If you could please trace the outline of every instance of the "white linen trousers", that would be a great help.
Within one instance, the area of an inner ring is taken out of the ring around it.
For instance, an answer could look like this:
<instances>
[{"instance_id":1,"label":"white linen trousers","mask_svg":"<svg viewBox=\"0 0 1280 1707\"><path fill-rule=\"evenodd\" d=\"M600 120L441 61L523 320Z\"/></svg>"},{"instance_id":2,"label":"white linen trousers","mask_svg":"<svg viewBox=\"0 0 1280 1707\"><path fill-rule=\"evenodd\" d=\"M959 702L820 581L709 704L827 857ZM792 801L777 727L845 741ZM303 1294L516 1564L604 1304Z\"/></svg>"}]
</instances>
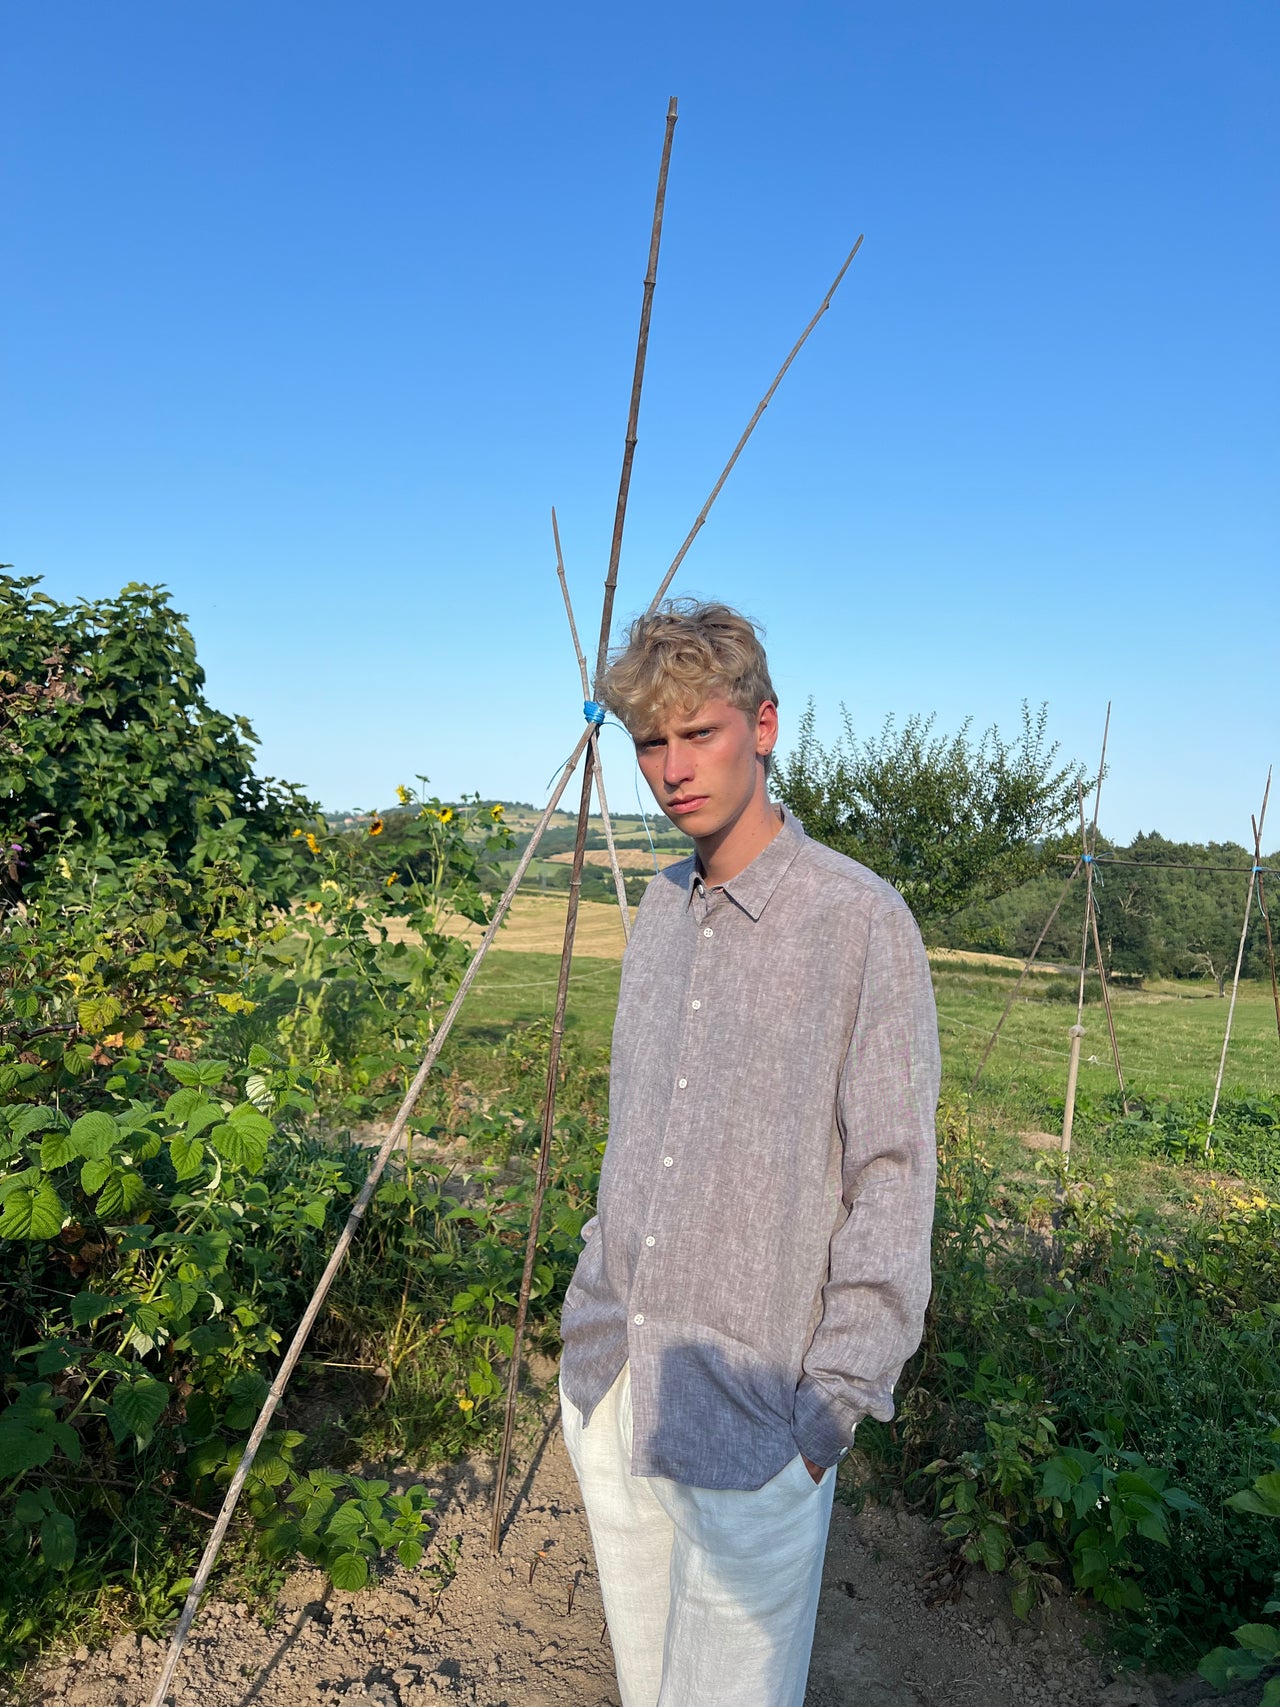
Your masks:
<instances>
[{"instance_id":1,"label":"white linen trousers","mask_svg":"<svg viewBox=\"0 0 1280 1707\"><path fill-rule=\"evenodd\" d=\"M759 1490L713 1490L686 1486L666 1478L631 1476L632 1416L629 1365L625 1366L585 1427L580 1411L562 1394L563 1433L587 1511L623 1707L803 1707L835 1481L834 1466L816 1484L799 1454Z\"/></svg>"}]
</instances>

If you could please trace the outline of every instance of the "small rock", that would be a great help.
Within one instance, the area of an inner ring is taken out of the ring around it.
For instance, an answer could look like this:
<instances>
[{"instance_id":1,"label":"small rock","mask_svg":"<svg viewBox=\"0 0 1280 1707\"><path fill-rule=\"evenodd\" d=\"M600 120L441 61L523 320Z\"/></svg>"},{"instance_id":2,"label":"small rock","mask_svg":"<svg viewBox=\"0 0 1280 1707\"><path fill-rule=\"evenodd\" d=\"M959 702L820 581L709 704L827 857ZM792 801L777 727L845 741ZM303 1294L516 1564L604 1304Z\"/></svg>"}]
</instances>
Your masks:
<instances>
[{"instance_id":1,"label":"small rock","mask_svg":"<svg viewBox=\"0 0 1280 1707\"><path fill-rule=\"evenodd\" d=\"M137 1638L131 1634L120 1638L114 1643L109 1651L109 1658L111 1662L117 1665L126 1663L136 1658L138 1650Z\"/></svg>"},{"instance_id":2,"label":"small rock","mask_svg":"<svg viewBox=\"0 0 1280 1707\"><path fill-rule=\"evenodd\" d=\"M559 1644L554 1641L550 1641L542 1648L537 1657L538 1663L542 1663L554 1657L559 1652Z\"/></svg>"},{"instance_id":3,"label":"small rock","mask_svg":"<svg viewBox=\"0 0 1280 1707\"><path fill-rule=\"evenodd\" d=\"M83 1663L89 1659L89 1650L87 1646L82 1645L76 1648L73 1657L77 1663Z\"/></svg>"},{"instance_id":4,"label":"small rock","mask_svg":"<svg viewBox=\"0 0 1280 1707\"><path fill-rule=\"evenodd\" d=\"M1003 1619L997 1617L992 1619L989 1629L990 1638L994 1645L1001 1647L1009 1647L1012 1642L1012 1634Z\"/></svg>"},{"instance_id":5,"label":"small rock","mask_svg":"<svg viewBox=\"0 0 1280 1707\"><path fill-rule=\"evenodd\" d=\"M404 1667L395 1671L392 1675L392 1683L398 1688L402 1689L414 1683L417 1678L417 1670Z\"/></svg>"}]
</instances>

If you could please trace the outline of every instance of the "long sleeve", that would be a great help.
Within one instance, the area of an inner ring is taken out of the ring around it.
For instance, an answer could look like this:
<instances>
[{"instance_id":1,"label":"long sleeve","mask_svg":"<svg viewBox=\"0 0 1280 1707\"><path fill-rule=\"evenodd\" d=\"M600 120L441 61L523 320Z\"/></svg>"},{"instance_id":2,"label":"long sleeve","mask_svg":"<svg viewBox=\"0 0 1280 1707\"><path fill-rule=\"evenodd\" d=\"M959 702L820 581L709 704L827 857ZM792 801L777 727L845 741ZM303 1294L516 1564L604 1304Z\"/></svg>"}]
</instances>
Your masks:
<instances>
[{"instance_id":1,"label":"long sleeve","mask_svg":"<svg viewBox=\"0 0 1280 1707\"><path fill-rule=\"evenodd\" d=\"M837 1117L843 1146L842 1197L847 1214L831 1239L829 1276L823 1289L821 1317L803 1364L792 1426L800 1450L815 1463L829 1466L850 1443L855 1424L868 1413L886 1422L893 1414L892 1389L905 1362L919 1344L931 1285L930 1250L936 1171L935 1124L940 1075L936 1013L927 959L915 922L905 905L893 904L872 919L855 1024L839 1085Z\"/></svg>"}]
</instances>

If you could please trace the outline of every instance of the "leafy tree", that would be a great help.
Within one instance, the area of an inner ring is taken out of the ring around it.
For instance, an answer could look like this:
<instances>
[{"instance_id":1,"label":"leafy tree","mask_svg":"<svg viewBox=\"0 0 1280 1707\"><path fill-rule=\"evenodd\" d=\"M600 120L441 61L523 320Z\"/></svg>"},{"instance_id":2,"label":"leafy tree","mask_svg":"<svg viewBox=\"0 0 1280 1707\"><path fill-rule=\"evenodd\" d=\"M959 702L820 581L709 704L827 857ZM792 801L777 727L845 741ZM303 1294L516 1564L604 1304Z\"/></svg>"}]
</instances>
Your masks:
<instances>
[{"instance_id":1,"label":"leafy tree","mask_svg":"<svg viewBox=\"0 0 1280 1707\"><path fill-rule=\"evenodd\" d=\"M1058 746L1046 740L1047 707L1033 714L1024 701L1020 735L1007 742L994 726L976 739L967 720L953 737L934 733L934 717L912 716L899 728L890 716L877 736L859 738L843 707L844 734L827 750L818 742L812 700L800 722L798 745L777 770L776 792L815 838L865 864L900 891L921 923L943 919L965 906L997 897L1050 867L1065 843L1059 834L1078 817L1077 784L1086 780L1078 766L1056 764Z\"/></svg>"},{"instance_id":2,"label":"leafy tree","mask_svg":"<svg viewBox=\"0 0 1280 1707\"><path fill-rule=\"evenodd\" d=\"M221 714L207 702L192 635L163 588L130 583L114 598L63 604L37 590L40 578L0 574L0 895L17 900L44 880L60 856L119 866L142 860L191 876L209 864L230 861L268 904L287 895L289 865L281 850L285 835L315 810L292 785L256 776L251 766L256 739L247 719Z\"/></svg>"}]
</instances>

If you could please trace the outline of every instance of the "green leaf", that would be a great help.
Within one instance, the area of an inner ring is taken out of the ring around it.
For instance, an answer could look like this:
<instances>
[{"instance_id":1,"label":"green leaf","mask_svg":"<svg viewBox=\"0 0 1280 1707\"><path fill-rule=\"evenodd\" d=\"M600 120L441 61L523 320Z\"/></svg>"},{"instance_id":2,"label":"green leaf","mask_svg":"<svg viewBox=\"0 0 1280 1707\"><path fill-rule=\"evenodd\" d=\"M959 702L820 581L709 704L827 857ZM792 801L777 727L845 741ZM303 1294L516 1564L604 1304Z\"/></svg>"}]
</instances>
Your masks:
<instances>
[{"instance_id":1,"label":"green leaf","mask_svg":"<svg viewBox=\"0 0 1280 1707\"><path fill-rule=\"evenodd\" d=\"M0 1237L13 1240L38 1241L52 1239L60 1231L67 1213L64 1205L51 1185L45 1182L35 1189L21 1189L10 1193L5 1199L3 1209L0 1213Z\"/></svg>"},{"instance_id":2,"label":"green leaf","mask_svg":"<svg viewBox=\"0 0 1280 1707\"><path fill-rule=\"evenodd\" d=\"M242 1121L235 1122L229 1121L214 1127L209 1134L210 1141L221 1157L231 1166L253 1174L259 1171L265 1163L271 1127L261 1116L255 1116L266 1129L265 1136Z\"/></svg>"},{"instance_id":3,"label":"green leaf","mask_svg":"<svg viewBox=\"0 0 1280 1707\"><path fill-rule=\"evenodd\" d=\"M167 1072L182 1086L195 1087L202 1083L195 1064L170 1058L166 1063Z\"/></svg>"},{"instance_id":4,"label":"green leaf","mask_svg":"<svg viewBox=\"0 0 1280 1707\"><path fill-rule=\"evenodd\" d=\"M107 1220L113 1221L127 1218L133 1209L147 1198L147 1188L141 1175L132 1170L115 1170L100 1191L96 1207L98 1214Z\"/></svg>"},{"instance_id":5,"label":"green leaf","mask_svg":"<svg viewBox=\"0 0 1280 1707\"><path fill-rule=\"evenodd\" d=\"M356 1591L363 1588L368 1580L368 1560L360 1553L344 1553L335 1558L329 1566L330 1580L336 1588L347 1591Z\"/></svg>"},{"instance_id":6,"label":"green leaf","mask_svg":"<svg viewBox=\"0 0 1280 1707\"><path fill-rule=\"evenodd\" d=\"M45 1136L40 1146L40 1165L43 1171L51 1172L66 1165L77 1158L80 1153L73 1131L52 1131Z\"/></svg>"},{"instance_id":7,"label":"green leaf","mask_svg":"<svg viewBox=\"0 0 1280 1707\"><path fill-rule=\"evenodd\" d=\"M20 1109L12 1119L11 1130L15 1138L22 1139L36 1132L47 1131L59 1126L66 1126L63 1117L54 1109L41 1106L25 1106Z\"/></svg>"},{"instance_id":8,"label":"green leaf","mask_svg":"<svg viewBox=\"0 0 1280 1707\"><path fill-rule=\"evenodd\" d=\"M202 1141L180 1132L174 1134L170 1141L169 1150L176 1178L180 1182L188 1180L199 1174L203 1162L205 1147Z\"/></svg>"},{"instance_id":9,"label":"green leaf","mask_svg":"<svg viewBox=\"0 0 1280 1707\"><path fill-rule=\"evenodd\" d=\"M48 1489L26 1489L20 1492L14 1506L14 1516L19 1523L26 1527L31 1527L38 1523L51 1508L51 1495Z\"/></svg>"},{"instance_id":10,"label":"green leaf","mask_svg":"<svg viewBox=\"0 0 1280 1707\"><path fill-rule=\"evenodd\" d=\"M176 1123L185 1123L199 1107L209 1106L209 1101L202 1089L194 1085L184 1084L184 1086L169 1096L164 1105L165 1117Z\"/></svg>"},{"instance_id":11,"label":"green leaf","mask_svg":"<svg viewBox=\"0 0 1280 1707\"><path fill-rule=\"evenodd\" d=\"M93 1111L82 1116L73 1123L70 1135L76 1145L76 1153L86 1159L97 1160L105 1158L117 1143L119 1135L116 1124L111 1116L101 1111Z\"/></svg>"},{"instance_id":12,"label":"green leaf","mask_svg":"<svg viewBox=\"0 0 1280 1707\"><path fill-rule=\"evenodd\" d=\"M327 1205L324 1199L314 1199L304 1205L300 1212L300 1218L316 1229L323 1229L326 1219Z\"/></svg>"},{"instance_id":13,"label":"green leaf","mask_svg":"<svg viewBox=\"0 0 1280 1707\"><path fill-rule=\"evenodd\" d=\"M89 1196L96 1194L113 1172L114 1164L109 1158L90 1160L84 1162L81 1169L80 1180L81 1189Z\"/></svg>"},{"instance_id":14,"label":"green leaf","mask_svg":"<svg viewBox=\"0 0 1280 1707\"><path fill-rule=\"evenodd\" d=\"M55 1509L46 1515L40 1525L41 1546L46 1561L51 1568L60 1572L68 1570L74 1562L76 1554L76 1532L72 1518Z\"/></svg>"},{"instance_id":15,"label":"green leaf","mask_svg":"<svg viewBox=\"0 0 1280 1707\"><path fill-rule=\"evenodd\" d=\"M148 1445L156 1426L168 1403L170 1392L169 1384L150 1377L141 1377L135 1380L118 1382L112 1397L109 1411L123 1427L125 1433L133 1435L140 1445Z\"/></svg>"},{"instance_id":16,"label":"green leaf","mask_svg":"<svg viewBox=\"0 0 1280 1707\"><path fill-rule=\"evenodd\" d=\"M83 1326L120 1309L127 1300L123 1297L112 1297L96 1294L91 1291L85 1291L72 1298L70 1309L71 1320L74 1326Z\"/></svg>"},{"instance_id":17,"label":"green leaf","mask_svg":"<svg viewBox=\"0 0 1280 1707\"><path fill-rule=\"evenodd\" d=\"M366 1526L366 1518L357 1500L347 1500L334 1513L326 1528L326 1538L336 1541L351 1540L363 1533Z\"/></svg>"},{"instance_id":18,"label":"green leaf","mask_svg":"<svg viewBox=\"0 0 1280 1707\"><path fill-rule=\"evenodd\" d=\"M111 994L101 994L84 999L77 1004L77 1019L81 1028L92 1035L98 1035L112 1029L113 1022L124 1012L120 1002Z\"/></svg>"},{"instance_id":19,"label":"green leaf","mask_svg":"<svg viewBox=\"0 0 1280 1707\"><path fill-rule=\"evenodd\" d=\"M1269 1662L1280 1656L1280 1626L1253 1623L1244 1625L1233 1631L1234 1640L1251 1653Z\"/></svg>"},{"instance_id":20,"label":"green leaf","mask_svg":"<svg viewBox=\"0 0 1280 1707\"><path fill-rule=\"evenodd\" d=\"M979 1533L978 1540L982 1562L987 1570L994 1574L1003 1570L1007 1552L1007 1545L1003 1532L993 1525L985 1525Z\"/></svg>"}]
</instances>

